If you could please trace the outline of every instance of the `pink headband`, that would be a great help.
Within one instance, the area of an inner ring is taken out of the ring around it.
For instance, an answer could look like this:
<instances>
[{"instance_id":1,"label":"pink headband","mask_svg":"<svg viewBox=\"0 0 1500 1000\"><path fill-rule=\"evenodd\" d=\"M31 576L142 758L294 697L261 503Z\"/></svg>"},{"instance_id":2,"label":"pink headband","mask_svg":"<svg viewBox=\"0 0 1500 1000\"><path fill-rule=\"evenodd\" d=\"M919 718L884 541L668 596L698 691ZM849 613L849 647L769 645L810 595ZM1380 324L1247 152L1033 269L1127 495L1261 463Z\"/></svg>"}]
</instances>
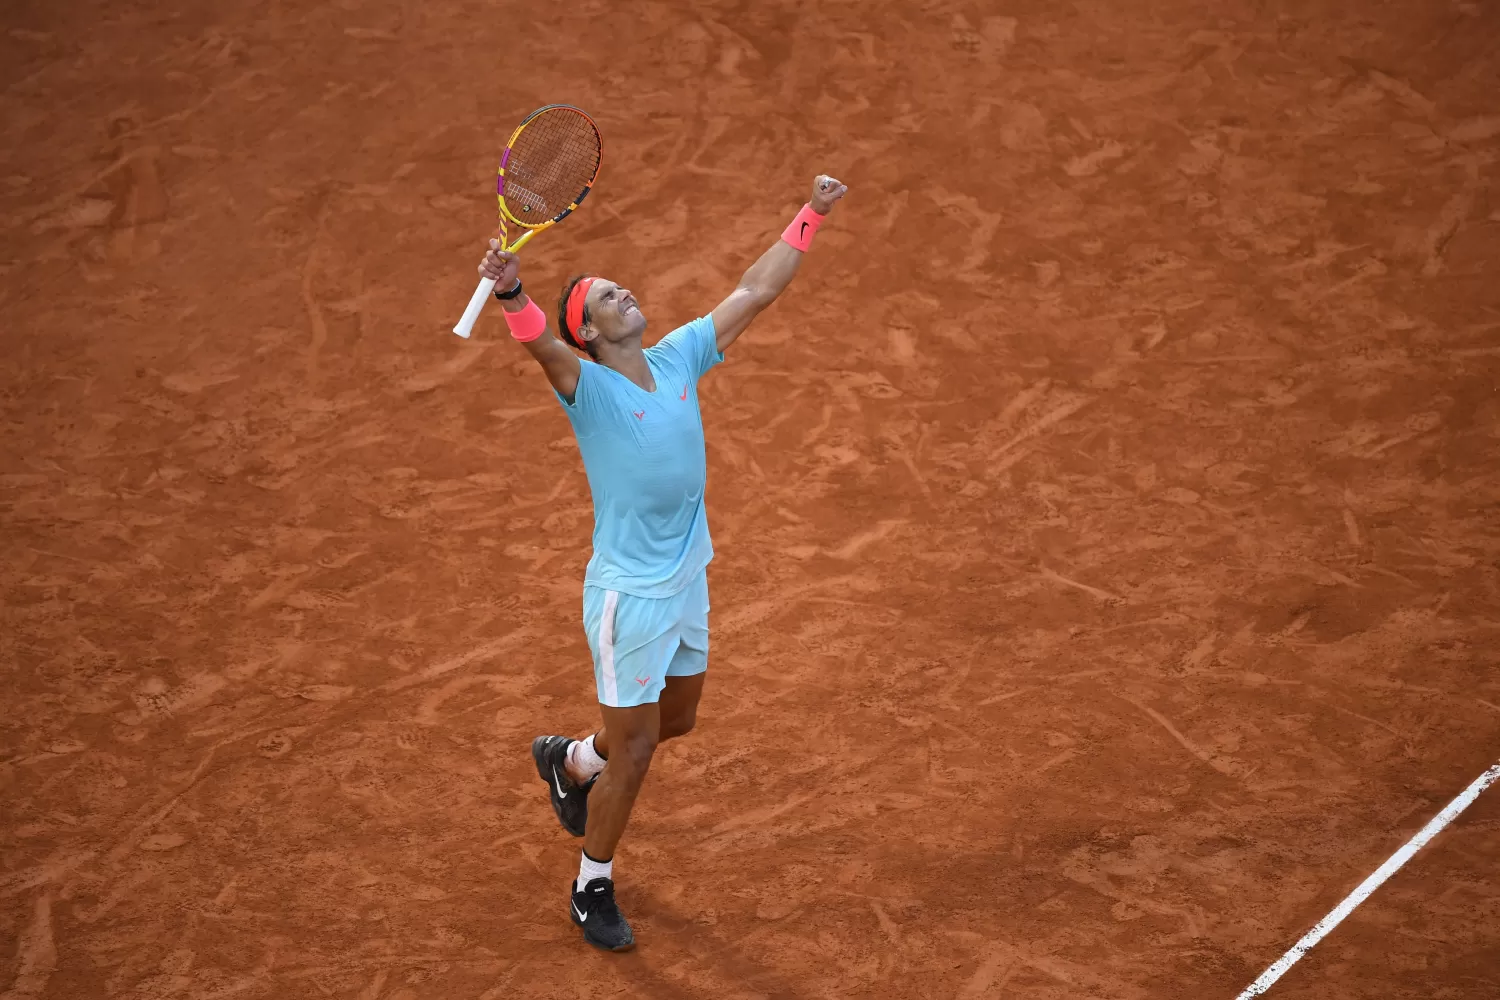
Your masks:
<instances>
[{"instance_id":1,"label":"pink headband","mask_svg":"<svg viewBox=\"0 0 1500 1000\"><path fill-rule=\"evenodd\" d=\"M585 303L588 292L595 279L591 277L586 277L578 282L570 293L565 313L565 317L571 335L581 343L578 333L583 323L583 316Z\"/></svg>"}]
</instances>

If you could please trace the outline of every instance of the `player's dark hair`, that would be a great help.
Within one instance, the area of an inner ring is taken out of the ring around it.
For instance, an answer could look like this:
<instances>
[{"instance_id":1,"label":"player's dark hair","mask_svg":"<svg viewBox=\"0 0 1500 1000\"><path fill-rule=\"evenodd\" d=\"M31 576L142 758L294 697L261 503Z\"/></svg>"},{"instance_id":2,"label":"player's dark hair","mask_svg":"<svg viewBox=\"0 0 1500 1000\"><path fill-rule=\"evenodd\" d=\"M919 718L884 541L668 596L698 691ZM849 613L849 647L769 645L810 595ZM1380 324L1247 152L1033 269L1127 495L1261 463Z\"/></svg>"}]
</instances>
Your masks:
<instances>
[{"instance_id":1,"label":"player's dark hair","mask_svg":"<svg viewBox=\"0 0 1500 1000\"><path fill-rule=\"evenodd\" d=\"M575 331L569 329L567 322L567 307L569 299L575 287L589 275L580 274L573 277L564 285L558 302L557 313L557 322L559 331L564 341L570 346L587 354L597 360L592 341L586 342L580 341ZM583 310L583 322L587 323L589 318L588 309L586 303Z\"/></svg>"}]
</instances>

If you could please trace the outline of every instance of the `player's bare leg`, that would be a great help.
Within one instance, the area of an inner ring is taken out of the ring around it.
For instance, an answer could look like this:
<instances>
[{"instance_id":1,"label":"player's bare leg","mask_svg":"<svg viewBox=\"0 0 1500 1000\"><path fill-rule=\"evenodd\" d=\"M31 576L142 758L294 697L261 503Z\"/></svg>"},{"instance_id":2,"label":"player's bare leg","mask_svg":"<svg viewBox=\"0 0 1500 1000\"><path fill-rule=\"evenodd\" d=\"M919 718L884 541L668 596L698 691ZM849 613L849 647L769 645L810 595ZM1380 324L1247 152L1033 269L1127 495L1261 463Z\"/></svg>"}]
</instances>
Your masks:
<instances>
[{"instance_id":1,"label":"player's bare leg","mask_svg":"<svg viewBox=\"0 0 1500 1000\"><path fill-rule=\"evenodd\" d=\"M686 735L693 729L706 674L685 677L668 677L658 704L623 709L603 707L604 725L593 737L594 751L607 762L590 794L590 807L584 849L590 856L602 860L611 858L626 824L635 799L659 743ZM580 784L588 781L593 775L574 771L570 761L569 776ZM620 749L611 752L611 739ZM605 812L596 822L594 813Z\"/></svg>"},{"instance_id":2,"label":"player's bare leg","mask_svg":"<svg viewBox=\"0 0 1500 1000\"><path fill-rule=\"evenodd\" d=\"M661 712L659 704L648 704L630 708L601 707L605 731L614 734L607 766L600 774L591 792L584 847L585 854L601 863L610 861L626 826L637 795L644 781L660 737Z\"/></svg>"},{"instance_id":3,"label":"player's bare leg","mask_svg":"<svg viewBox=\"0 0 1500 1000\"><path fill-rule=\"evenodd\" d=\"M601 706L605 729L613 736L608 763L592 783L580 872L572 887L571 916L591 945L610 951L624 951L634 947L634 936L629 924L617 906L614 894L613 857L660 739L660 704L651 703L627 708Z\"/></svg>"},{"instance_id":4,"label":"player's bare leg","mask_svg":"<svg viewBox=\"0 0 1500 1000\"><path fill-rule=\"evenodd\" d=\"M669 676L666 680L663 692L659 701L660 711L660 727L659 738L662 742L687 735L695 728L697 711L707 675L706 671L692 676Z\"/></svg>"},{"instance_id":5,"label":"player's bare leg","mask_svg":"<svg viewBox=\"0 0 1500 1000\"><path fill-rule=\"evenodd\" d=\"M696 715L707 672L691 676L667 678L659 703L660 717L658 741L662 742L687 735L696 726ZM586 784L604 767L602 763L593 768L592 762L579 759L583 756L579 750L569 755L567 766L567 776L580 785ZM607 724L592 735L592 751L603 762L607 762L609 757L609 732ZM590 737L582 737L577 743L586 744Z\"/></svg>"},{"instance_id":6,"label":"player's bare leg","mask_svg":"<svg viewBox=\"0 0 1500 1000\"><path fill-rule=\"evenodd\" d=\"M589 803L597 779L608 763L612 739L611 726L607 723L591 735L575 740L562 736L542 736L533 741L533 755L540 778L549 785L549 795L555 812L562 826L574 836L581 837L585 834ZM658 742L681 737L692 731L696 723L696 713L707 672L694 675L667 678L659 701Z\"/></svg>"},{"instance_id":7,"label":"player's bare leg","mask_svg":"<svg viewBox=\"0 0 1500 1000\"><path fill-rule=\"evenodd\" d=\"M572 918L592 945L609 950L626 950L634 945L633 933L614 900L613 858L660 741L688 734L693 729L706 673L684 677L668 677L658 702L627 708L601 706L604 725L594 736L558 747L553 759L565 759L565 776L553 778L569 788L558 815L585 825L585 842L578 876L573 885ZM550 737L545 740L564 741L562 737Z\"/></svg>"}]
</instances>

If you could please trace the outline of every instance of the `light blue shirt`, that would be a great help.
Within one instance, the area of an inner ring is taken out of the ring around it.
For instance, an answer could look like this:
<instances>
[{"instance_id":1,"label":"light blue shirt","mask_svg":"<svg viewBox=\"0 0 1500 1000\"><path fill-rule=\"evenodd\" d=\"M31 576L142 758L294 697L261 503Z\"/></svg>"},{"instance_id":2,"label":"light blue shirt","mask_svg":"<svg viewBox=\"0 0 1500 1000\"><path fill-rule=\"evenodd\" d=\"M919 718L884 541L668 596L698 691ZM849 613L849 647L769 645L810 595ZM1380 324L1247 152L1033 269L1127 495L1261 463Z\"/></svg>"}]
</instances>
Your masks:
<instances>
[{"instance_id":1,"label":"light blue shirt","mask_svg":"<svg viewBox=\"0 0 1500 1000\"><path fill-rule=\"evenodd\" d=\"M592 556L586 569L585 584L640 597L659 598L675 595L697 578L714 556L705 511L706 448L696 387L699 378L724 358L717 348L712 316L703 316L677 329L643 352L657 387L650 393L606 366L583 359L573 403L558 395L573 427L592 494L595 516Z\"/></svg>"}]
</instances>

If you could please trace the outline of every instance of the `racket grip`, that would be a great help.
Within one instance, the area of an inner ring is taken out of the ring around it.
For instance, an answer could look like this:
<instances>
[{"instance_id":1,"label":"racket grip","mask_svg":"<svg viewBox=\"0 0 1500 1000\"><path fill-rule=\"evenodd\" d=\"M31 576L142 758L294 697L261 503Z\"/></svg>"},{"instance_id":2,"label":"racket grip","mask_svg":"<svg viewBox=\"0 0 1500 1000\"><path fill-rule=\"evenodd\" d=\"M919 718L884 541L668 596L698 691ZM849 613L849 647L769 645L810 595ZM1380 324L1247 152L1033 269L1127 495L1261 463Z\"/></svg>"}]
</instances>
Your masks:
<instances>
[{"instance_id":1,"label":"racket grip","mask_svg":"<svg viewBox=\"0 0 1500 1000\"><path fill-rule=\"evenodd\" d=\"M493 278L481 278L460 320L453 329L454 333L463 338L469 338L473 327L481 312L496 283Z\"/></svg>"}]
</instances>

